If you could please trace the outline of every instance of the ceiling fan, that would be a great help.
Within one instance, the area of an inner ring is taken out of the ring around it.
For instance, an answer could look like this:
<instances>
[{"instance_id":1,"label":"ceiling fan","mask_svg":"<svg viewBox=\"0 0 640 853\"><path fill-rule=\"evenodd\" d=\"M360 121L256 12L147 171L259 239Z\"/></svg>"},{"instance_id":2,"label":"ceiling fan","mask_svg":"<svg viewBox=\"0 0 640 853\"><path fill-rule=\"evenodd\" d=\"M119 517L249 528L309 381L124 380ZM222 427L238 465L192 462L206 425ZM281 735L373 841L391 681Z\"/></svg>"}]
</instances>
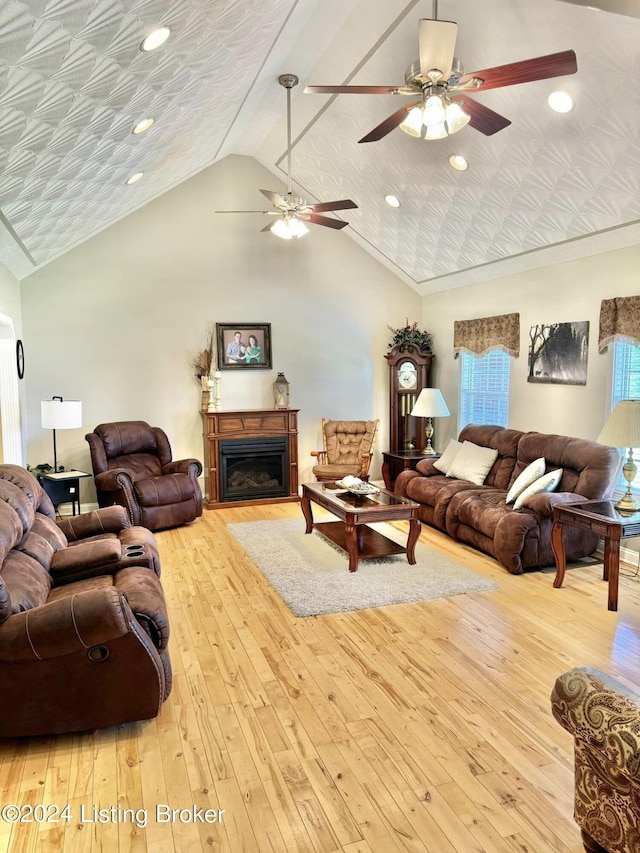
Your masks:
<instances>
[{"instance_id":1,"label":"ceiling fan","mask_svg":"<svg viewBox=\"0 0 640 853\"><path fill-rule=\"evenodd\" d=\"M437 20L437 2L434 2L434 18L419 20L419 59L411 64L405 71L405 85L377 86L324 86L310 85L305 88L305 93L340 94L396 94L420 97L396 111L361 139L360 143L378 141L399 126L411 136L433 139L443 138L463 128L467 123L485 135L491 135L512 124L509 120L472 98L467 94L532 81L572 74L577 71L576 53L571 50L507 64L465 74L461 63L454 55L458 26L456 22Z\"/></svg>"},{"instance_id":2,"label":"ceiling fan","mask_svg":"<svg viewBox=\"0 0 640 853\"><path fill-rule=\"evenodd\" d=\"M274 210L258 211L214 211L218 213L264 213L277 217L260 230L264 232L269 230L277 236L286 239L304 236L308 231L305 222L337 229L343 229L348 223L345 221L319 215L320 213L346 209L357 209L358 205L349 199L309 204L304 199L293 195L291 187L291 90L299 81L297 76L292 74L283 74L277 80L287 91L287 192L286 197L274 191L262 189L259 191L273 204Z\"/></svg>"}]
</instances>

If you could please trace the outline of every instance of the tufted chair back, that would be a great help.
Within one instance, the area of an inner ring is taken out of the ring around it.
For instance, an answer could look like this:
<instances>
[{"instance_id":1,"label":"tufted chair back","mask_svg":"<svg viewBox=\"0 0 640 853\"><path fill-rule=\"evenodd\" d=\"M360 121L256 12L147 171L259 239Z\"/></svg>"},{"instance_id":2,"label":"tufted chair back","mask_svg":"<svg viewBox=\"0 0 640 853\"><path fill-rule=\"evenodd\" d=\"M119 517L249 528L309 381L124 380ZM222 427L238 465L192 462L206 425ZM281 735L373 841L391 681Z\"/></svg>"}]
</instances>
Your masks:
<instances>
[{"instance_id":1,"label":"tufted chair back","mask_svg":"<svg viewBox=\"0 0 640 853\"><path fill-rule=\"evenodd\" d=\"M349 474L367 479L372 453L379 420L360 421L343 421L322 419L322 429L324 450L312 453L312 455L318 456L318 465L313 467L313 472L318 480L327 480L338 479Z\"/></svg>"}]
</instances>

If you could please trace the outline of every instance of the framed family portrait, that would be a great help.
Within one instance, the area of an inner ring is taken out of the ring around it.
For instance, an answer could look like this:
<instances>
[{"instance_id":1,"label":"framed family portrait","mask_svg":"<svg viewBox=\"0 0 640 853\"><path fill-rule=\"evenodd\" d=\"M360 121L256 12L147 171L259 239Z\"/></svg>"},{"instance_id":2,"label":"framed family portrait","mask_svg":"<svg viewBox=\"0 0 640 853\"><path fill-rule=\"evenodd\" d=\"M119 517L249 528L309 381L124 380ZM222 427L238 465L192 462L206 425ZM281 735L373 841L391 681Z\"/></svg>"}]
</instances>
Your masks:
<instances>
[{"instance_id":1,"label":"framed family portrait","mask_svg":"<svg viewBox=\"0 0 640 853\"><path fill-rule=\"evenodd\" d=\"M231 369L272 369L271 340L271 325L267 323L216 323L217 361L220 370Z\"/></svg>"}]
</instances>

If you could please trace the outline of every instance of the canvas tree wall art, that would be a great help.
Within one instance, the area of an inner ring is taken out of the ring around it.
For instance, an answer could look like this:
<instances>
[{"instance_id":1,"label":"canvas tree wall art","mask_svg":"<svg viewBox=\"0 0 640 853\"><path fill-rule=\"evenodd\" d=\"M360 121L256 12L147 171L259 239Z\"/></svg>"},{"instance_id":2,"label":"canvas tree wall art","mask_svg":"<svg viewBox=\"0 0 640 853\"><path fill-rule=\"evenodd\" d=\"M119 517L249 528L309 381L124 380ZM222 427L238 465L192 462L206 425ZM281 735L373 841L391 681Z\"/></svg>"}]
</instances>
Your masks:
<instances>
[{"instance_id":1,"label":"canvas tree wall art","mask_svg":"<svg viewBox=\"0 0 640 853\"><path fill-rule=\"evenodd\" d=\"M589 321L548 324L533 325L529 331L528 382L576 385L586 385L587 375Z\"/></svg>"}]
</instances>

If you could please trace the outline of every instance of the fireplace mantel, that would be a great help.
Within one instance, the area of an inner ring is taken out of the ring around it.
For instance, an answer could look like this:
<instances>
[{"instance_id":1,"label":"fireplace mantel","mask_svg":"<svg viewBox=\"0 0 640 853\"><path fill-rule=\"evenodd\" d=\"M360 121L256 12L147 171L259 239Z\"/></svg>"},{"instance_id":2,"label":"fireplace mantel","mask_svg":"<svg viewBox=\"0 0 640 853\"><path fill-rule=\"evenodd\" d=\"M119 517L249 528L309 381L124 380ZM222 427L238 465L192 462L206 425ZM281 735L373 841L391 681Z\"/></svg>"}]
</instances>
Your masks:
<instances>
[{"instance_id":1,"label":"fireplace mantel","mask_svg":"<svg viewBox=\"0 0 640 853\"><path fill-rule=\"evenodd\" d=\"M299 501L298 488L297 409L280 410L272 409L245 409L243 410L207 412L202 413L203 421L205 461L204 471L205 477L205 506L210 509L227 507ZM226 439L257 439L282 436L287 439L288 457L288 494L281 497L275 497L234 501L222 500L220 452L220 443Z\"/></svg>"}]
</instances>

